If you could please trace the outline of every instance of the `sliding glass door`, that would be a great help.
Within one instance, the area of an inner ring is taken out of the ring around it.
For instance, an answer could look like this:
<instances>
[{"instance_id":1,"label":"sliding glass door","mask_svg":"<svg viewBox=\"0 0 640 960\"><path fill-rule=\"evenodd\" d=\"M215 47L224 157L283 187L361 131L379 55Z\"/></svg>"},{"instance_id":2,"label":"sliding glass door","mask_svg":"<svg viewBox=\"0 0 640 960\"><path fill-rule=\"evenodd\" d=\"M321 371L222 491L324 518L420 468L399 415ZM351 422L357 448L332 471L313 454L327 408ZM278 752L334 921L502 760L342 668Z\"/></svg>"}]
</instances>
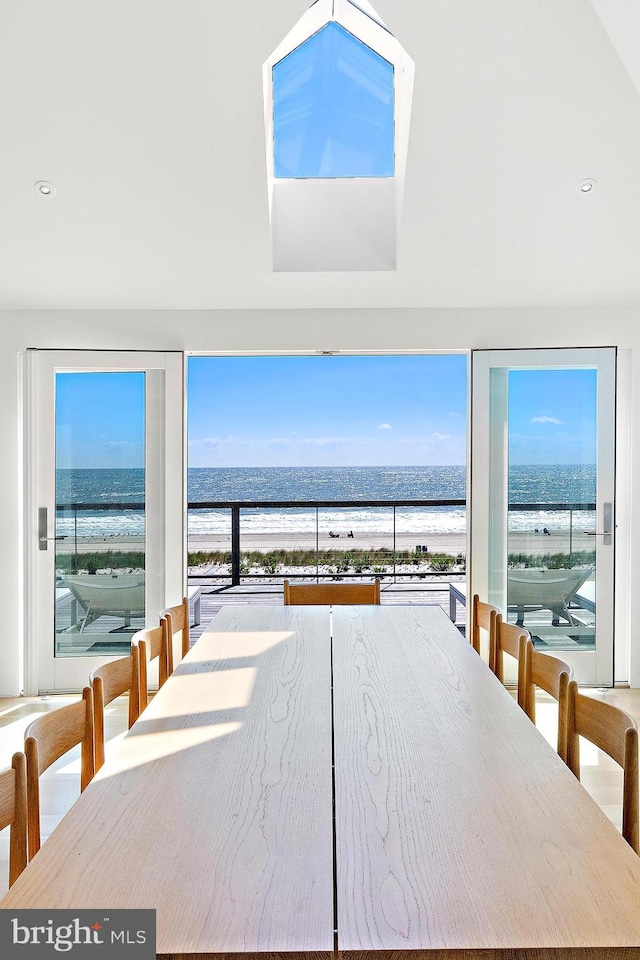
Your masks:
<instances>
[{"instance_id":1,"label":"sliding glass door","mask_svg":"<svg viewBox=\"0 0 640 960\"><path fill-rule=\"evenodd\" d=\"M606 686L613 685L614 551L615 349L591 349L519 351L477 351L473 353L472 436L472 589L505 611L508 620L526 627L538 648L556 653L571 665L578 682Z\"/></svg>"},{"instance_id":2,"label":"sliding glass door","mask_svg":"<svg viewBox=\"0 0 640 960\"><path fill-rule=\"evenodd\" d=\"M133 633L147 624L156 624L160 610L184 596L182 463L182 359L180 354L102 353L31 351L27 357L28 405L31 413L29 458L31 533L27 539L27 685L30 692L77 690L87 683L90 672L102 661L128 653Z\"/></svg>"}]
</instances>

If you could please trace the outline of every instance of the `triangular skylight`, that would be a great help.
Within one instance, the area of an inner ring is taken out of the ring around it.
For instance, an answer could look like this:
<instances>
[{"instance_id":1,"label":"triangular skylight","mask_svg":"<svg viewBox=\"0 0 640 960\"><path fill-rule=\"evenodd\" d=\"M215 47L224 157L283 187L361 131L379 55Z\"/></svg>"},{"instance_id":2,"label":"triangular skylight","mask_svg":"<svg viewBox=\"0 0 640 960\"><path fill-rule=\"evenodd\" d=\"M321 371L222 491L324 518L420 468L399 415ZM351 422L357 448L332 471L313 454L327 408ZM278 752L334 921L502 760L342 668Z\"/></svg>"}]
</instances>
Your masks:
<instances>
[{"instance_id":1,"label":"triangular skylight","mask_svg":"<svg viewBox=\"0 0 640 960\"><path fill-rule=\"evenodd\" d=\"M273 102L274 177L281 178L389 177L394 175L394 67L335 21L331 21L275 65L272 72Z\"/></svg>"},{"instance_id":2,"label":"triangular skylight","mask_svg":"<svg viewBox=\"0 0 640 960\"><path fill-rule=\"evenodd\" d=\"M404 183L414 64L366 0L316 0L264 65L265 121L267 136L267 163L274 269L283 271L318 270L395 270L397 225Z\"/></svg>"}]
</instances>

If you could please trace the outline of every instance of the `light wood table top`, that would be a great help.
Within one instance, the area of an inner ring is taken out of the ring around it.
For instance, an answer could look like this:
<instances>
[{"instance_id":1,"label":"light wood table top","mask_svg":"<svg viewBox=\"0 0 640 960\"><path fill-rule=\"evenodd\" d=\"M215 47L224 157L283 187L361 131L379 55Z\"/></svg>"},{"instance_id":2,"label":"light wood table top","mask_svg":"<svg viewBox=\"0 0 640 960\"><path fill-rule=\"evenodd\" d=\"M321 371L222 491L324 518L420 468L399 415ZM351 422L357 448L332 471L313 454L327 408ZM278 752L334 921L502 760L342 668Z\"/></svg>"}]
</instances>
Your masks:
<instances>
[{"instance_id":1,"label":"light wood table top","mask_svg":"<svg viewBox=\"0 0 640 960\"><path fill-rule=\"evenodd\" d=\"M334 948L331 706L329 608L248 607L222 611L150 703L126 737L2 901L0 907L83 908L147 907L157 909L157 953L184 957L265 953L327 957Z\"/></svg>"},{"instance_id":2,"label":"light wood table top","mask_svg":"<svg viewBox=\"0 0 640 960\"><path fill-rule=\"evenodd\" d=\"M336 947L342 960L640 960L640 860L439 607L387 607L235 607L222 610L153 701L5 898L0 907L151 907L157 910L157 953L174 957L256 959L265 953L326 960ZM332 750L335 755L335 786L332 782Z\"/></svg>"},{"instance_id":3,"label":"light wood table top","mask_svg":"<svg viewBox=\"0 0 640 960\"><path fill-rule=\"evenodd\" d=\"M404 606L333 608L333 647L338 939L342 960L430 958L535 960L596 957L600 960L640 956L640 860L440 608Z\"/></svg>"}]
</instances>

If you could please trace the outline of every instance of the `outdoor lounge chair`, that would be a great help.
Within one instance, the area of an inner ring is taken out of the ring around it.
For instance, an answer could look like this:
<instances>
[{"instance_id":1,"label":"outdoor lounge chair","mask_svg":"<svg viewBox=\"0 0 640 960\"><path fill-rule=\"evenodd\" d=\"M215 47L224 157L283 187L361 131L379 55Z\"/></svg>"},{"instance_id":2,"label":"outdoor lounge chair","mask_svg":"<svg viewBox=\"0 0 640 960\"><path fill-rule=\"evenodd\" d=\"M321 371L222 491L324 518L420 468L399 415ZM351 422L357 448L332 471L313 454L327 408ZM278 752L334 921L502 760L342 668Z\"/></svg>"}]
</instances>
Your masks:
<instances>
[{"instance_id":1,"label":"outdoor lounge chair","mask_svg":"<svg viewBox=\"0 0 640 960\"><path fill-rule=\"evenodd\" d=\"M145 575L141 574L104 575L106 574L67 576L63 582L62 586L68 587L84 614L78 628L80 633L91 623L103 616L124 617L124 626L129 628L132 616L143 616L145 609Z\"/></svg>"},{"instance_id":2,"label":"outdoor lounge chair","mask_svg":"<svg viewBox=\"0 0 640 960\"><path fill-rule=\"evenodd\" d=\"M525 611L531 611L549 609L552 614L552 625L558 626L561 617L571 625L580 625L569 609L569 603L586 580L591 576L592 570L588 569L510 569L507 574L507 596L508 608L517 610L516 624L523 625Z\"/></svg>"}]
</instances>

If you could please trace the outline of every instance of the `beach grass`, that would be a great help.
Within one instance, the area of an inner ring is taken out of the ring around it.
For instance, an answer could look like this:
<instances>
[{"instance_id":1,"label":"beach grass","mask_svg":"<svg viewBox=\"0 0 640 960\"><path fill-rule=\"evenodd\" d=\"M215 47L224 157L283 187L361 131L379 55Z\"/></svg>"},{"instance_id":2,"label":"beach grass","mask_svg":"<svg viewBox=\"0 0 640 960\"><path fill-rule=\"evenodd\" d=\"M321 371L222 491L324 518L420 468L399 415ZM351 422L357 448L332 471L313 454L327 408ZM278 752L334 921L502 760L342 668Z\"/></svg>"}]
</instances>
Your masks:
<instances>
[{"instance_id":1,"label":"beach grass","mask_svg":"<svg viewBox=\"0 0 640 960\"><path fill-rule=\"evenodd\" d=\"M595 566L595 551L577 551L570 554L565 552L538 554L516 553L508 555L508 567L530 567L537 568L544 567L548 569L568 569L587 566Z\"/></svg>"},{"instance_id":2,"label":"beach grass","mask_svg":"<svg viewBox=\"0 0 640 960\"><path fill-rule=\"evenodd\" d=\"M317 569L321 573L333 575L355 573L388 574L394 567L414 568L420 575L426 570L435 573L450 573L464 574L466 570L466 558L464 554L453 554L442 552L423 552L382 548L366 550L356 548L346 551L328 549L319 551L302 549L277 549L266 553L258 550L244 551L240 554L240 574L246 576L260 571L272 575L288 571ZM595 551L577 551L570 554L562 552L540 554L514 553L508 555L507 562L508 567L522 567L560 569L590 566L595 566ZM209 570L214 568L221 572L231 566L232 556L231 551L197 551L188 554L189 567Z\"/></svg>"},{"instance_id":3,"label":"beach grass","mask_svg":"<svg viewBox=\"0 0 640 960\"><path fill-rule=\"evenodd\" d=\"M412 567L420 571L465 573L466 557L462 554L400 550L381 548L340 550L331 548L318 551L314 549L276 549L266 552L262 550L242 551L240 555L240 571L242 576L259 571L273 575L286 570L317 569L331 574L350 573L385 573L394 566ZM57 554L56 567L59 575L81 572L145 570L145 553L141 550L129 551L97 550L85 552ZM539 554L523 553L509 553L508 567L561 569L595 565L595 551L577 551L570 554L563 552ZM202 550L188 552L188 568L199 568L204 573L213 568L219 571L232 565L232 553L228 550Z\"/></svg>"},{"instance_id":4,"label":"beach grass","mask_svg":"<svg viewBox=\"0 0 640 960\"><path fill-rule=\"evenodd\" d=\"M388 547L365 550L355 548L349 551L330 549L320 551L300 549L278 549L266 553L258 550L241 552L241 573L248 573L255 568L262 568L268 573L275 573L281 568L309 568L318 565L332 568L332 572L384 572L389 565L429 566L433 570L445 571L456 566L464 569L465 555L456 556L443 553L420 553L409 551L394 551ZM232 564L232 555L230 551L199 551L188 554L188 567L214 566L218 567Z\"/></svg>"},{"instance_id":5,"label":"beach grass","mask_svg":"<svg viewBox=\"0 0 640 960\"><path fill-rule=\"evenodd\" d=\"M74 553L58 553L56 557L56 569L59 574L69 574L84 571L89 573L107 569L114 570L145 569L145 554L143 550L130 551L100 550Z\"/></svg>"}]
</instances>

